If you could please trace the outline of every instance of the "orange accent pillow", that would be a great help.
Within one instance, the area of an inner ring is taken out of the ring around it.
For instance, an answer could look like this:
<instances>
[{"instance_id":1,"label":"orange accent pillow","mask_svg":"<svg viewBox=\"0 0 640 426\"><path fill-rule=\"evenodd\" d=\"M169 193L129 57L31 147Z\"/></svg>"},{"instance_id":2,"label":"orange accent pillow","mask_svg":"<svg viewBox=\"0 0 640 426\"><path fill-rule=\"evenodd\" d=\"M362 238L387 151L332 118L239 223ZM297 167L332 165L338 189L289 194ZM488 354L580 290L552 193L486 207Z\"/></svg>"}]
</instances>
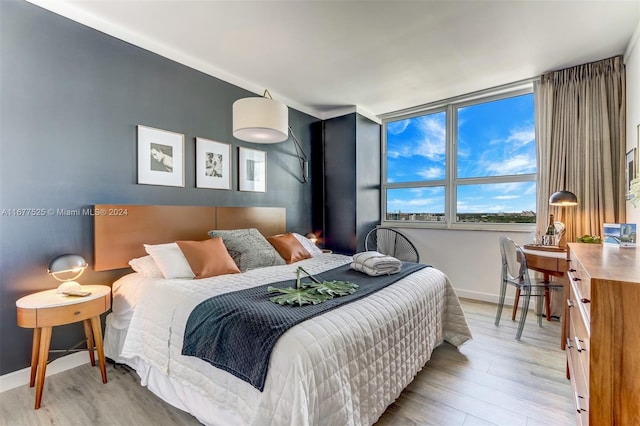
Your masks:
<instances>
[{"instance_id":1,"label":"orange accent pillow","mask_svg":"<svg viewBox=\"0 0 640 426\"><path fill-rule=\"evenodd\" d=\"M181 250L186 258L195 276L195 279L210 277L227 274L240 273L240 271L228 252L221 237L208 239L203 241L175 241Z\"/></svg>"},{"instance_id":2,"label":"orange accent pillow","mask_svg":"<svg viewBox=\"0 0 640 426\"><path fill-rule=\"evenodd\" d=\"M272 236L267 238L269 242L286 262L288 264L312 257L311 255L297 239L290 233Z\"/></svg>"}]
</instances>

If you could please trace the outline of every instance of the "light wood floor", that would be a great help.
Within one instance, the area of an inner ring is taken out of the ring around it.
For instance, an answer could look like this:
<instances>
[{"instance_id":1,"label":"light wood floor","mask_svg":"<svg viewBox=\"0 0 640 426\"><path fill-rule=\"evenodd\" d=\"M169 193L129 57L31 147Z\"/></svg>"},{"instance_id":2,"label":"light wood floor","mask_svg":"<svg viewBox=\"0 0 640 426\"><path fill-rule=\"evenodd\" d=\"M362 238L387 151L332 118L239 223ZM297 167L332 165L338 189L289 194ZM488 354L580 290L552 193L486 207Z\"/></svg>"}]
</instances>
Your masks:
<instances>
[{"instance_id":1,"label":"light wood floor","mask_svg":"<svg viewBox=\"0 0 640 426\"><path fill-rule=\"evenodd\" d=\"M543 328L538 328L534 314L530 315L520 342L515 341L515 324L510 319L510 313L506 308L500 327L494 327L495 305L481 302L461 300L475 339L458 350L447 343L436 349L426 366L388 409L376 426L448 425L549 425L558 426L575 424L572 404L570 383L565 377L565 354L559 349L560 323L543 321ZM198 421L190 415L170 406L139 385L139 379L135 372L123 366L108 365L108 384L101 384L99 370L86 365L46 378L42 407L33 411L34 390L26 385L0 394L0 425L15 426L50 425L199 425Z\"/></svg>"}]
</instances>

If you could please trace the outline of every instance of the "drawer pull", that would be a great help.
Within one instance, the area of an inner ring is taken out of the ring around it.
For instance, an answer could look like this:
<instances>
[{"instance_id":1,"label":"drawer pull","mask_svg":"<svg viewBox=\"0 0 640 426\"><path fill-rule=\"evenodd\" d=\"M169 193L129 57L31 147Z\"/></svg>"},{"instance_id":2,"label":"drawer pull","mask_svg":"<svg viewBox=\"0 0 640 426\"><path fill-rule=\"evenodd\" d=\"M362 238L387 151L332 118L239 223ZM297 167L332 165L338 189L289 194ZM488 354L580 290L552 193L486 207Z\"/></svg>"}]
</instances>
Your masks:
<instances>
[{"instance_id":1,"label":"drawer pull","mask_svg":"<svg viewBox=\"0 0 640 426\"><path fill-rule=\"evenodd\" d=\"M579 414L580 413L586 410L581 407L580 404L582 399L584 399L584 398L576 393L574 393L574 395L576 410Z\"/></svg>"},{"instance_id":2,"label":"drawer pull","mask_svg":"<svg viewBox=\"0 0 640 426\"><path fill-rule=\"evenodd\" d=\"M571 349L573 348L571 339L568 336L566 339L566 349Z\"/></svg>"},{"instance_id":3,"label":"drawer pull","mask_svg":"<svg viewBox=\"0 0 640 426\"><path fill-rule=\"evenodd\" d=\"M574 304L572 300L568 299L567 300L567 304L568 308L570 308L574 307Z\"/></svg>"},{"instance_id":4,"label":"drawer pull","mask_svg":"<svg viewBox=\"0 0 640 426\"><path fill-rule=\"evenodd\" d=\"M585 349L581 346L580 342L582 342L576 335L575 338L575 346L577 351L581 353Z\"/></svg>"},{"instance_id":5,"label":"drawer pull","mask_svg":"<svg viewBox=\"0 0 640 426\"><path fill-rule=\"evenodd\" d=\"M575 277L574 276L573 281L581 281L581 278L577 277Z\"/></svg>"},{"instance_id":6,"label":"drawer pull","mask_svg":"<svg viewBox=\"0 0 640 426\"><path fill-rule=\"evenodd\" d=\"M78 315L81 314L81 311L76 311L72 314L74 315Z\"/></svg>"},{"instance_id":7,"label":"drawer pull","mask_svg":"<svg viewBox=\"0 0 640 426\"><path fill-rule=\"evenodd\" d=\"M580 300L581 302L587 304L585 303L590 303L590 299L585 298L581 298Z\"/></svg>"},{"instance_id":8,"label":"drawer pull","mask_svg":"<svg viewBox=\"0 0 640 426\"><path fill-rule=\"evenodd\" d=\"M572 268L567 270L569 271L567 272L576 272L576 269Z\"/></svg>"}]
</instances>

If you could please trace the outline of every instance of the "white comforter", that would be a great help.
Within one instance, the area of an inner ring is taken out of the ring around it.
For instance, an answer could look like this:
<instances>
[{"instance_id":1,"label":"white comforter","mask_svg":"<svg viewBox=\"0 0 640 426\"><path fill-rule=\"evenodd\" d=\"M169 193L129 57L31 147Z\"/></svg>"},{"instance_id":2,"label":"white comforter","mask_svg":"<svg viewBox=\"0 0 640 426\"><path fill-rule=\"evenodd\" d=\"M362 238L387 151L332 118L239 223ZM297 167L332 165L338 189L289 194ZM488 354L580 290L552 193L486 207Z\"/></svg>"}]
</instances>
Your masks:
<instances>
[{"instance_id":1,"label":"white comforter","mask_svg":"<svg viewBox=\"0 0 640 426\"><path fill-rule=\"evenodd\" d=\"M184 328L191 311L201 301L212 296L253 286L294 278L297 265L314 274L351 262L351 258L338 255L323 255L290 265L267 268L202 280L139 280L136 300L130 302L135 308L121 353L115 357L133 366L152 390L160 389L149 372L155 372L177 384L176 389L161 396L193 414L205 424L294 425L372 425L428 360L432 350L445 339L458 347L471 337L457 297L447 277L435 268L425 268L370 296L299 324L284 334L277 343L271 357L264 392L259 391L244 381L197 358L181 356Z\"/></svg>"}]
</instances>

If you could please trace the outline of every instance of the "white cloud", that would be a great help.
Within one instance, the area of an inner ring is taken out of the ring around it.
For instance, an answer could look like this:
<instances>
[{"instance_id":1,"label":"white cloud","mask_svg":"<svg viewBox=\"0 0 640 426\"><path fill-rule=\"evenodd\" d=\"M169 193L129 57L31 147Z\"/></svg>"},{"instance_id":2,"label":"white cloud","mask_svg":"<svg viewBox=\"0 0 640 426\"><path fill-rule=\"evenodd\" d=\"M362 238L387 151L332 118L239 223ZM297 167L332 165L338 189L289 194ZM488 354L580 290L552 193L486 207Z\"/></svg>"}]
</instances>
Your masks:
<instances>
[{"instance_id":1,"label":"white cloud","mask_svg":"<svg viewBox=\"0 0 640 426\"><path fill-rule=\"evenodd\" d=\"M425 179L429 179L444 178L445 176L445 172L443 168L439 167L428 167L430 168L423 169L419 171L418 170L418 175Z\"/></svg>"},{"instance_id":2,"label":"white cloud","mask_svg":"<svg viewBox=\"0 0 640 426\"><path fill-rule=\"evenodd\" d=\"M405 130L410 123L414 124L419 134L416 138L413 138L410 144L395 147L387 153L388 157L393 158L419 156L425 157L432 161L443 161L446 151L445 133L446 129L445 118L444 114L439 113L400 121L388 124L387 129L390 134L398 134Z\"/></svg>"},{"instance_id":3,"label":"white cloud","mask_svg":"<svg viewBox=\"0 0 640 426\"><path fill-rule=\"evenodd\" d=\"M525 187L524 195L525 194L526 195L535 194L536 192L536 185L529 185Z\"/></svg>"},{"instance_id":4,"label":"white cloud","mask_svg":"<svg viewBox=\"0 0 640 426\"><path fill-rule=\"evenodd\" d=\"M518 195L500 195L498 196L492 197L497 200L506 200L517 199L521 197Z\"/></svg>"},{"instance_id":5,"label":"white cloud","mask_svg":"<svg viewBox=\"0 0 640 426\"><path fill-rule=\"evenodd\" d=\"M432 196L436 196L442 198L444 197L444 187L436 186L432 187L428 187L412 188L408 189L415 197Z\"/></svg>"},{"instance_id":6,"label":"white cloud","mask_svg":"<svg viewBox=\"0 0 640 426\"><path fill-rule=\"evenodd\" d=\"M535 142L535 129L533 123L519 123L509 130L509 135L505 138L496 138L489 141L489 145L504 144L509 144L512 148L512 152L528 144Z\"/></svg>"},{"instance_id":7,"label":"white cloud","mask_svg":"<svg viewBox=\"0 0 640 426\"><path fill-rule=\"evenodd\" d=\"M387 123L387 131L392 134L395 135L402 133L408 126L410 122L409 118L404 120L403 120L392 122Z\"/></svg>"},{"instance_id":8,"label":"white cloud","mask_svg":"<svg viewBox=\"0 0 640 426\"><path fill-rule=\"evenodd\" d=\"M388 151L387 155L392 158L407 157L411 157L411 156L415 155L415 151L410 148L412 147L406 146L402 146L397 149Z\"/></svg>"},{"instance_id":9,"label":"white cloud","mask_svg":"<svg viewBox=\"0 0 640 426\"><path fill-rule=\"evenodd\" d=\"M505 142L513 144L517 148L527 145L527 144L535 142L535 132L533 124L523 128L515 129L511 129L510 134Z\"/></svg>"},{"instance_id":10,"label":"white cloud","mask_svg":"<svg viewBox=\"0 0 640 426\"><path fill-rule=\"evenodd\" d=\"M404 199L397 199L387 200L387 206L395 206L418 207L423 207L435 204L438 200L431 198L415 198L410 200Z\"/></svg>"},{"instance_id":11,"label":"white cloud","mask_svg":"<svg viewBox=\"0 0 640 426\"><path fill-rule=\"evenodd\" d=\"M420 141L415 153L428 158L433 161L437 161L443 158L446 152L446 144L445 140L446 134L446 124L444 119L444 115L438 114L436 115L429 115L417 118L417 126L421 133L422 140Z\"/></svg>"},{"instance_id":12,"label":"white cloud","mask_svg":"<svg viewBox=\"0 0 640 426\"><path fill-rule=\"evenodd\" d=\"M397 211L417 213L433 211L434 209L440 211L443 207L444 195L444 191L443 187L420 187L418 188L408 188L400 190L396 192L392 190L388 192L387 207L387 211Z\"/></svg>"},{"instance_id":13,"label":"white cloud","mask_svg":"<svg viewBox=\"0 0 640 426\"><path fill-rule=\"evenodd\" d=\"M486 164L486 169L494 174L504 175L528 173L533 173L536 169L536 163L535 158L525 155L516 155L508 159L494 162Z\"/></svg>"}]
</instances>

